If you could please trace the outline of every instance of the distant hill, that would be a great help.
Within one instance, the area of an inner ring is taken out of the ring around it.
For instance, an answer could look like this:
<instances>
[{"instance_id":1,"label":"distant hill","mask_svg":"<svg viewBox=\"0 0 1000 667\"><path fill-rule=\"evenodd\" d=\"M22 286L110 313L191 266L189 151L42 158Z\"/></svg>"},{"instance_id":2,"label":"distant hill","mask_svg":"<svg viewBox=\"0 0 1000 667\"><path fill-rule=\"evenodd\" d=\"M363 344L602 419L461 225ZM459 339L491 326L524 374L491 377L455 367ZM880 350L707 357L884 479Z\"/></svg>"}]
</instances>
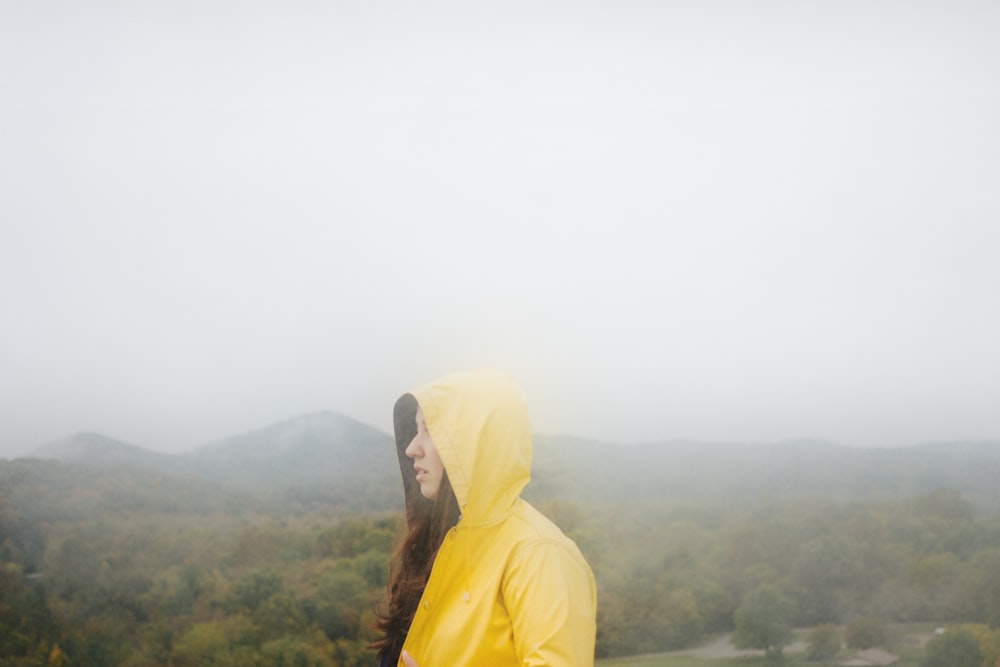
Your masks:
<instances>
[{"instance_id":1,"label":"distant hill","mask_svg":"<svg viewBox=\"0 0 1000 667\"><path fill-rule=\"evenodd\" d=\"M165 454L161 454L102 435L93 433L78 433L60 440L49 443L38 448L31 454L32 458L52 459L67 462L78 462L107 467L119 467L155 470L173 466L175 458Z\"/></svg>"},{"instance_id":2,"label":"distant hill","mask_svg":"<svg viewBox=\"0 0 1000 667\"><path fill-rule=\"evenodd\" d=\"M242 488L251 489L268 496L278 496L304 504L321 503L356 509L385 509L402 504L398 465L393 437L344 415L328 411L297 417L199 448L185 457L193 472L199 476Z\"/></svg>"},{"instance_id":3,"label":"distant hill","mask_svg":"<svg viewBox=\"0 0 1000 667\"><path fill-rule=\"evenodd\" d=\"M254 494L194 478L160 473L148 470L98 466L75 462L35 459L17 459L12 461L0 460L0 508L6 500L20 514L42 522L71 521L96 515L114 517L135 514L239 514L244 511L259 511L264 505Z\"/></svg>"},{"instance_id":4,"label":"distant hill","mask_svg":"<svg viewBox=\"0 0 1000 667\"><path fill-rule=\"evenodd\" d=\"M620 445L567 436L536 435L533 480L525 494L532 500L566 499L583 503L629 501L654 502L658 499L715 496L735 498L774 495L826 495L842 500L890 500L928 492L940 486L959 490L981 510L1000 513L1000 442L934 443L894 449L857 449L815 440L749 445L682 441ZM397 509L403 504L392 436L335 412L320 412L286 420L178 455L160 454L94 434L79 434L38 449L34 456L106 469L143 471L206 482L252 495L262 502L280 504L284 512L291 506L350 511Z\"/></svg>"},{"instance_id":5,"label":"distant hill","mask_svg":"<svg viewBox=\"0 0 1000 667\"><path fill-rule=\"evenodd\" d=\"M32 452L32 457L108 469L143 471L202 480L249 492L264 500L296 503L304 505L319 504L353 510L380 510L398 506L402 501L394 442L391 436L343 415L328 411L300 416L198 448L189 453L173 455L157 453L98 434L78 434L43 446Z\"/></svg>"},{"instance_id":6,"label":"distant hill","mask_svg":"<svg viewBox=\"0 0 1000 667\"><path fill-rule=\"evenodd\" d=\"M680 441L634 445L612 445L565 436L537 436L535 470L538 497L557 497L577 499L646 499L660 497L746 496L823 494L846 500L891 499L925 493L940 487L958 489L980 509L1000 512L1000 441L941 443L890 449L859 449L813 440L751 445L713 444Z\"/></svg>"}]
</instances>

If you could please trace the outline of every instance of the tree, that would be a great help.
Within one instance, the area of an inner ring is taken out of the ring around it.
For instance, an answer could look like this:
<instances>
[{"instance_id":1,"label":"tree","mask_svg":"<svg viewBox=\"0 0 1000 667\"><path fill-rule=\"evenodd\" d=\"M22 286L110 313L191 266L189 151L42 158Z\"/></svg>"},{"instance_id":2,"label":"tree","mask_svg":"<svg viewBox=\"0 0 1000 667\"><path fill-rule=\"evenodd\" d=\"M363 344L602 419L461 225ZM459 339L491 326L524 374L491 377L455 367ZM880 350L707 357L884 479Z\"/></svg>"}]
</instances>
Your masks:
<instances>
[{"instance_id":1,"label":"tree","mask_svg":"<svg viewBox=\"0 0 1000 667\"><path fill-rule=\"evenodd\" d=\"M830 624L823 624L814 628L809 637L808 646L808 656L809 660L825 660L834 657L840 649L841 641L836 627Z\"/></svg>"},{"instance_id":2,"label":"tree","mask_svg":"<svg viewBox=\"0 0 1000 667\"><path fill-rule=\"evenodd\" d=\"M227 598L228 603L231 609L236 610L244 608L252 612L256 610L259 605L272 596L281 592L283 588L283 581L278 573L268 570L257 570L244 575L234 584Z\"/></svg>"},{"instance_id":3,"label":"tree","mask_svg":"<svg viewBox=\"0 0 1000 667\"><path fill-rule=\"evenodd\" d=\"M805 625L834 622L851 599L871 587L870 581L871 559L867 552L871 550L871 546L840 536L823 536L802 544L793 571L794 579L807 593L799 603Z\"/></svg>"},{"instance_id":4,"label":"tree","mask_svg":"<svg viewBox=\"0 0 1000 667\"><path fill-rule=\"evenodd\" d=\"M863 617L851 619L845 630L845 642L848 647L854 649L866 649L884 645L886 640L886 634L884 622L879 619Z\"/></svg>"},{"instance_id":5,"label":"tree","mask_svg":"<svg viewBox=\"0 0 1000 667\"><path fill-rule=\"evenodd\" d=\"M922 667L981 667L983 663L983 656L976 637L967 631L959 629L960 630L949 630L942 635L934 638L925 647Z\"/></svg>"},{"instance_id":6,"label":"tree","mask_svg":"<svg viewBox=\"0 0 1000 667\"><path fill-rule=\"evenodd\" d=\"M988 629L987 627L980 625L964 625L960 628L966 631L976 637L980 650L983 655L983 667L1000 667L1000 631Z\"/></svg>"},{"instance_id":7,"label":"tree","mask_svg":"<svg viewBox=\"0 0 1000 667\"><path fill-rule=\"evenodd\" d=\"M796 610L794 601L785 595L774 585L764 584L747 593L735 614L736 629L733 635L733 643L738 648L752 648L763 649L769 657L781 655L783 647L792 641L792 623Z\"/></svg>"},{"instance_id":8,"label":"tree","mask_svg":"<svg viewBox=\"0 0 1000 667\"><path fill-rule=\"evenodd\" d=\"M307 622L304 614L292 595L285 593L279 593L272 596L258 605L252 616L252 620L254 627L254 637L259 641L266 641L283 637L301 635L307 631Z\"/></svg>"},{"instance_id":9,"label":"tree","mask_svg":"<svg viewBox=\"0 0 1000 667\"><path fill-rule=\"evenodd\" d=\"M694 644L701 638L703 630L703 622L699 611L696 597L690 590L680 589L669 593L666 598L669 611L668 617L669 625L666 639L671 646L686 646Z\"/></svg>"},{"instance_id":10,"label":"tree","mask_svg":"<svg viewBox=\"0 0 1000 667\"><path fill-rule=\"evenodd\" d=\"M204 667L216 664L221 655L245 648L243 640L249 636L251 630L248 619L238 616L232 616L217 622L196 623L190 627L178 638L173 647L170 663L178 667ZM240 664L250 666L252 662L244 659Z\"/></svg>"}]
</instances>

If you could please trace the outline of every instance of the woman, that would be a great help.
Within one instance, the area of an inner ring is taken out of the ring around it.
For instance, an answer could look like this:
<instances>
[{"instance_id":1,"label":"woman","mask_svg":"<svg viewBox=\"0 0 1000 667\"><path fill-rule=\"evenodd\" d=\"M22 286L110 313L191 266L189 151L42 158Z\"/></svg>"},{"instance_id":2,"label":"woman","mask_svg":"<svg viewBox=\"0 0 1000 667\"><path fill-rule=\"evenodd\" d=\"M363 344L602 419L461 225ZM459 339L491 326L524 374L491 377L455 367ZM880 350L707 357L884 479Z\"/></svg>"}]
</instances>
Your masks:
<instances>
[{"instance_id":1,"label":"woman","mask_svg":"<svg viewBox=\"0 0 1000 667\"><path fill-rule=\"evenodd\" d=\"M510 378L493 370L450 375L406 394L396 402L394 417L397 447L406 501L407 534L395 550L386 600L376 626L384 635L376 644L380 667L504 667L524 666L585 667L593 664L596 600L594 578L576 545L552 523L519 496L531 475L531 430L523 394Z\"/></svg>"}]
</instances>

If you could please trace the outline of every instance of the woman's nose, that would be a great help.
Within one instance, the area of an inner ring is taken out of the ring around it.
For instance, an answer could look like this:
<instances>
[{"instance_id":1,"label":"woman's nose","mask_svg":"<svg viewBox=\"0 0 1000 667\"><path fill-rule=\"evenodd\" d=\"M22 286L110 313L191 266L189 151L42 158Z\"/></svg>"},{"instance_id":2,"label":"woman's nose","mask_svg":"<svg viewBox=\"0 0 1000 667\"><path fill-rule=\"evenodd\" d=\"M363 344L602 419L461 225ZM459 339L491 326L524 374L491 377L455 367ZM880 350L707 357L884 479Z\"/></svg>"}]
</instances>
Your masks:
<instances>
[{"instance_id":1,"label":"woman's nose","mask_svg":"<svg viewBox=\"0 0 1000 667\"><path fill-rule=\"evenodd\" d=\"M414 437L403 452L408 457L413 458L417 458L417 450L419 449L418 440L418 436L414 436Z\"/></svg>"}]
</instances>

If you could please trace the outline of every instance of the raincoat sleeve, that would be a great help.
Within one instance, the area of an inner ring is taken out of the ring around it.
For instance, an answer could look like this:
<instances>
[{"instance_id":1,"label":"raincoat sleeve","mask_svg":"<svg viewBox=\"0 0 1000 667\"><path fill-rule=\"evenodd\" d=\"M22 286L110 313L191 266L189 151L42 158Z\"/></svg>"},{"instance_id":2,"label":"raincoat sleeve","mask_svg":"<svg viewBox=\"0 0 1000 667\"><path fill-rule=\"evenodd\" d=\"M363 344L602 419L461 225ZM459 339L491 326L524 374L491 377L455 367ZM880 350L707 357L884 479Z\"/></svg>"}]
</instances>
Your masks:
<instances>
[{"instance_id":1,"label":"raincoat sleeve","mask_svg":"<svg viewBox=\"0 0 1000 667\"><path fill-rule=\"evenodd\" d=\"M589 667L593 666L596 629L596 590L592 573L583 558L564 544L554 541L542 541L524 546L513 555L504 576L503 585L504 603L511 619L516 653L522 667Z\"/></svg>"}]
</instances>

